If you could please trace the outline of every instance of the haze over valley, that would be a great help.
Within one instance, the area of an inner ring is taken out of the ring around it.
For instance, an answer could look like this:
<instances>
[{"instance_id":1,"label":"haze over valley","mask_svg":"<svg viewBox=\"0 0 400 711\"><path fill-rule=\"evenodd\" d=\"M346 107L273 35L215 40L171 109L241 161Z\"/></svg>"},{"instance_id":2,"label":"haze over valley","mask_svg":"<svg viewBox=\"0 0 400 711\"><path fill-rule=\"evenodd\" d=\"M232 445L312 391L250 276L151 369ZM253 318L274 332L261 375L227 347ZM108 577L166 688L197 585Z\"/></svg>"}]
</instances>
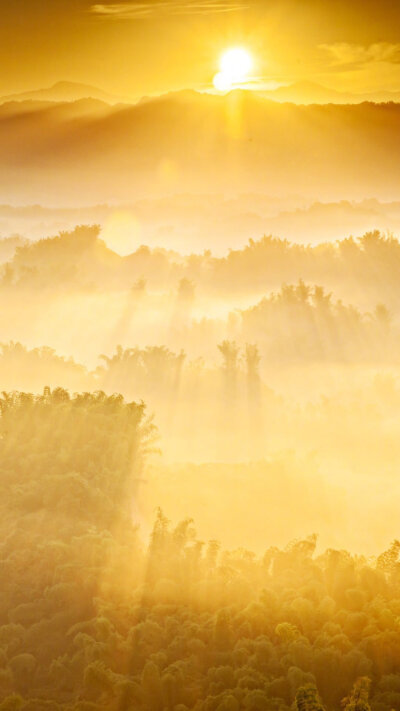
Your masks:
<instances>
[{"instance_id":1,"label":"haze over valley","mask_svg":"<svg viewBox=\"0 0 400 711\"><path fill-rule=\"evenodd\" d=\"M0 711L400 711L400 476L400 6L390 0L323 0L110 0L102 4L87 0L21 0L3 3L0 31L0 317Z\"/></svg>"}]
</instances>

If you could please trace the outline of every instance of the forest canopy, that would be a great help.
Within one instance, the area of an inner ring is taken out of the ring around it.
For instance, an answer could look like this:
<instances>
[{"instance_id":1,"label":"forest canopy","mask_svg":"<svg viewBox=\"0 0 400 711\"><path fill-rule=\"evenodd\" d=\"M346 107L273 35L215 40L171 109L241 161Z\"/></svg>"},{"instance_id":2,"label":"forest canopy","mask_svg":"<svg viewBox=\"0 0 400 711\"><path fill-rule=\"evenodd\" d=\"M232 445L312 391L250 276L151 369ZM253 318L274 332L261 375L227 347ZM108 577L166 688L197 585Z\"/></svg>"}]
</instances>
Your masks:
<instances>
[{"instance_id":1,"label":"forest canopy","mask_svg":"<svg viewBox=\"0 0 400 711\"><path fill-rule=\"evenodd\" d=\"M400 544L397 540L375 560L337 550L318 551L316 534L289 544L283 549L269 546L267 539L262 556L243 549L223 551L217 541L201 542L190 518L173 526L159 509L148 542L130 515L146 455L154 443L155 428L146 418L144 406L99 393L70 396L67 391L46 389L41 397L25 393L4 393L0 401L1 515L0 677L1 709L85 711L128 709L143 711L277 711L339 708L387 711L400 705L400 651L399 642Z\"/></svg>"}]
</instances>

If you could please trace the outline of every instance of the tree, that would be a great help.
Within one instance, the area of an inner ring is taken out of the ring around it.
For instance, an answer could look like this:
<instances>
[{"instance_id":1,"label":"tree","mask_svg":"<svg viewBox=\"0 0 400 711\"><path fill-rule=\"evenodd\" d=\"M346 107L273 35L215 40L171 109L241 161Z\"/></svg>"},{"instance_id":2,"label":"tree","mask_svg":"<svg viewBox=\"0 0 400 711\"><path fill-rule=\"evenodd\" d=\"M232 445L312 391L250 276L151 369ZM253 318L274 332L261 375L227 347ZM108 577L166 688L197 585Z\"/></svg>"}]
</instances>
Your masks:
<instances>
[{"instance_id":1,"label":"tree","mask_svg":"<svg viewBox=\"0 0 400 711\"><path fill-rule=\"evenodd\" d=\"M349 696L343 699L342 704L344 711L372 711L369 702L369 693L371 682L368 677L360 677L355 683Z\"/></svg>"},{"instance_id":2,"label":"tree","mask_svg":"<svg viewBox=\"0 0 400 711\"><path fill-rule=\"evenodd\" d=\"M163 693L161 677L158 667L152 662L148 661L143 669L141 682L144 700L148 708L152 711L157 711L163 707Z\"/></svg>"},{"instance_id":3,"label":"tree","mask_svg":"<svg viewBox=\"0 0 400 711\"><path fill-rule=\"evenodd\" d=\"M319 696L317 688L312 684L308 684L304 686L299 688L297 692L295 702L297 711L325 711L324 707Z\"/></svg>"},{"instance_id":4,"label":"tree","mask_svg":"<svg viewBox=\"0 0 400 711\"><path fill-rule=\"evenodd\" d=\"M239 348L234 341L225 340L217 346L223 358L224 385L226 402L230 403L234 402L236 398L237 382L237 374L238 364Z\"/></svg>"}]
</instances>

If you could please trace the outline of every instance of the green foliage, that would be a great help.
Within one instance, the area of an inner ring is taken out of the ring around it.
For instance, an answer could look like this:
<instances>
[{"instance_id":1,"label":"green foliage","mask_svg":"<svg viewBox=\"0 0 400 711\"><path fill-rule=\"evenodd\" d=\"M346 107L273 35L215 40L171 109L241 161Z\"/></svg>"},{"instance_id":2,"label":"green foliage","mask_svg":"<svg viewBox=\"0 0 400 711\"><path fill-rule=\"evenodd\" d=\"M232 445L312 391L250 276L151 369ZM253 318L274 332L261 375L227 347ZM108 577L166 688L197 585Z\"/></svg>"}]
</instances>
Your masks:
<instances>
[{"instance_id":1,"label":"green foliage","mask_svg":"<svg viewBox=\"0 0 400 711\"><path fill-rule=\"evenodd\" d=\"M38 396L22 393L3 394L0 400L0 423L1 491L8 492L9 504L23 512L35 513L46 510L107 529L115 525L116 520L130 515L131 500L137 479L140 475L143 458L155 434L154 426L145 417L144 404L125 403L121 395L107 396L102 392L85 393L71 397L67 391L60 388L53 390L46 388L43 395Z\"/></svg>"},{"instance_id":2,"label":"green foliage","mask_svg":"<svg viewBox=\"0 0 400 711\"><path fill-rule=\"evenodd\" d=\"M0 710L21 711L284 711L334 711L342 702L346 711L389 711L397 708L400 697L400 581L397 540L376 562L335 550L316 555L316 536L296 540L283 550L271 547L260 557L244 550L224 552L215 540L204 546L189 518L174 526L159 509L147 548L142 543L130 515L139 477L154 434L154 426L146 420L144 406L99 393L70 396L65 390L46 390L42 396L21 393L3 394L0 401L1 513L0 569L3 577L0 595Z\"/></svg>"}]
</instances>

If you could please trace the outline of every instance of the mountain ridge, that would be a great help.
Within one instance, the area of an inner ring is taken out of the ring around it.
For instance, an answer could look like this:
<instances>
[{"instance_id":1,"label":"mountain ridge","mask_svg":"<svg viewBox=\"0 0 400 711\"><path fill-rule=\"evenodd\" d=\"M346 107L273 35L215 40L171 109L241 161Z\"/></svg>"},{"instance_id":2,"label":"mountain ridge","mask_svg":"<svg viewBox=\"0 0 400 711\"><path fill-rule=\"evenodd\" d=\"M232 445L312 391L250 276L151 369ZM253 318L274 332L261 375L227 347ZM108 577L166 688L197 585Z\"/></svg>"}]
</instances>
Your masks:
<instances>
[{"instance_id":1,"label":"mountain ridge","mask_svg":"<svg viewBox=\"0 0 400 711\"><path fill-rule=\"evenodd\" d=\"M50 87L40 88L29 91L7 95L0 97L0 104L15 102L34 101L42 101L59 103L72 102L83 99L97 99L106 103L113 104L120 103L123 99L119 97L112 95L96 87L77 82L63 80L57 82Z\"/></svg>"},{"instance_id":2,"label":"mountain ridge","mask_svg":"<svg viewBox=\"0 0 400 711\"><path fill-rule=\"evenodd\" d=\"M84 83L61 80L49 87L38 88L33 90L0 96L0 105L16 102L21 103L29 101L36 101L42 103L72 103L80 100L89 99L101 101L110 105L123 104L128 106L141 105L162 101L171 97L191 98L195 95L222 96L213 91L200 91L190 88L174 90L157 95L144 96L135 101L125 96L113 95L97 87ZM355 93L339 91L309 80L303 80L268 90L253 90L237 87L224 95L243 93L259 97L278 103L293 103L298 105L327 104L357 104L367 102L377 103L400 102L400 91L386 91Z\"/></svg>"},{"instance_id":3,"label":"mountain ridge","mask_svg":"<svg viewBox=\"0 0 400 711\"><path fill-rule=\"evenodd\" d=\"M400 184L400 166L392 158L400 148L400 104L365 103L354 105L331 104L302 106L271 101L246 91L232 92L224 96L184 91L162 96L145 103L110 105L93 99L63 104L51 103L37 107L33 103L0 105L0 202L19 199L19 190L23 187L23 202L40 201L44 192L57 198L60 194L86 201L124 200L142 196L177 192L181 189L191 192L213 191L225 193L252 190L275 194L285 192L312 194L325 198L346 194L352 199L373 195L379 198L395 198L394 186ZM75 178L79 173L81 184L80 190ZM36 192L28 190L33 183Z\"/></svg>"},{"instance_id":4,"label":"mountain ridge","mask_svg":"<svg viewBox=\"0 0 400 711\"><path fill-rule=\"evenodd\" d=\"M327 87L316 82L306 80L297 82L271 90L262 93L266 98L278 102L286 102L306 105L311 104L357 104L367 102L377 103L400 102L400 91L387 91L355 93L338 91Z\"/></svg>"}]
</instances>

